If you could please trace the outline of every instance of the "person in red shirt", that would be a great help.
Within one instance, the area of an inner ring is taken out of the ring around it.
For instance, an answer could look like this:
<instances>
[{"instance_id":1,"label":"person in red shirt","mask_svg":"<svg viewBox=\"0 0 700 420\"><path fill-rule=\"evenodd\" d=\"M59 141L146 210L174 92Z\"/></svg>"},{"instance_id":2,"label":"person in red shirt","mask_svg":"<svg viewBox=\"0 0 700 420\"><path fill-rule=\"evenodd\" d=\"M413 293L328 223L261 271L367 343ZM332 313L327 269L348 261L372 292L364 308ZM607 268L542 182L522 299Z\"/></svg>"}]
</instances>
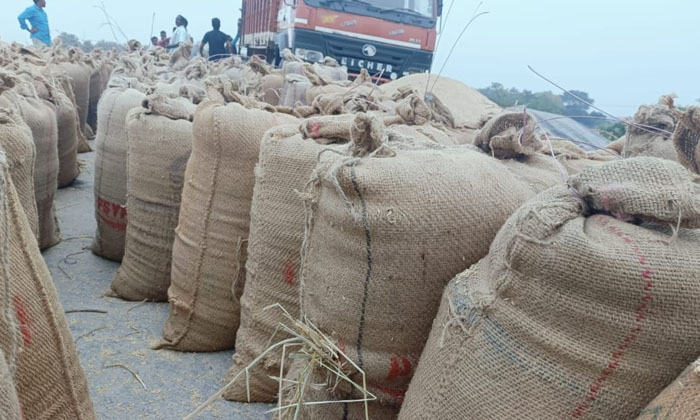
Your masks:
<instances>
[{"instance_id":1,"label":"person in red shirt","mask_svg":"<svg viewBox=\"0 0 700 420\"><path fill-rule=\"evenodd\" d=\"M167 35L166 31L161 31L160 34L161 39L158 41L157 46L159 46L165 48L170 44L170 39Z\"/></svg>"}]
</instances>

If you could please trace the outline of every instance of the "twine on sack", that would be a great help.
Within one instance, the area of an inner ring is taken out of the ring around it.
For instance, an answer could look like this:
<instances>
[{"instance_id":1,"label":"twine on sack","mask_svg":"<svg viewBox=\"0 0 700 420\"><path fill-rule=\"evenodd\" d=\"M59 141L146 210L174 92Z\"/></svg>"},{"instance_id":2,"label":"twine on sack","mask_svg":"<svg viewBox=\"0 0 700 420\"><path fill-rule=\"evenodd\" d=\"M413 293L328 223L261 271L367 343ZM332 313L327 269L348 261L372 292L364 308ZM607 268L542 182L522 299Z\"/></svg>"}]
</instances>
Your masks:
<instances>
[{"instance_id":1,"label":"twine on sack","mask_svg":"<svg viewBox=\"0 0 700 420\"><path fill-rule=\"evenodd\" d=\"M275 304L263 309L263 311L278 309L284 313L284 317L289 325L281 321L271 339L271 342L280 330L292 337L271 345L216 393L183 419L191 420L221 397L227 390L245 375L246 379L246 388L250 402L249 370L261 362L271 353L280 349L282 353L280 368L280 376L272 379L279 381L279 396L277 408L267 411L280 420L287 418L299 420L302 407L332 404L363 403L365 411L365 419L370 420L368 403L379 399L368 390L365 372L358 366L337 346L332 338L324 334L312 323L308 319L296 320L280 304ZM308 402L304 400L306 389L315 384L309 383L312 373L317 369L325 370L335 377L335 383L339 384L341 380L346 382L362 394L363 398L348 400ZM298 381L284 378L284 362L287 357L294 360L304 360L309 362L300 372ZM362 384L355 383L344 371L346 363L351 365L354 370L362 376ZM290 385L297 385L297 390L290 399L291 403L282 405L282 397ZM300 349L293 353L287 350L296 347Z\"/></svg>"},{"instance_id":2,"label":"twine on sack","mask_svg":"<svg viewBox=\"0 0 700 420\"><path fill-rule=\"evenodd\" d=\"M299 296L300 314L305 314L303 294L305 287L305 266L309 245L309 240L315 221L315 209L319 196L319 189L323 179L331 185L343 202L352 219L357 222L362 219L340 184L339 174L342 169L355 165L365 158L384 157L394 157L397 153L386 145L387 137L383 122L377 118L362 114L358 114L353 121L350 130L350 143L348 150L350 156L337 150L331 149L324 149L317 154L317 165L305 187L303 193L297 192L302 200L304 205L305 219L304 232L300 254L300 261L301 267L299 278ZM324 164L320 161L324 153L333 153L344 157L330 165Z\"/></svg>"},{"instance_id":3,"label":"twine on sack","mask_svg":"<svg viewBox=\"0 0 700 420\"><path fill-rule=\"evenodd\" d=\"M237 241L236 252L235 250L236 268L231 290L233 298L237 303L239 301L236 295L236 288L238 284L239 279L241 270L241 256L244 242L247 246L248 238L239 237Z\"/></svg>"},{"instance_id":4,"label":"twine on sack","mask_svg":"<svg viewBox=\"0 0 700 420\"><path fill-rule=\"evenodd\" d=\"M4 235L2 239L2 252L0 255L0 262L4 284L3 296L4 316L8 328L10 339L8 357L8 365L13 378L16 371L16 358L18 342L18 324L12 309L10 283L10 269L9 254L10 246L9 239L10 223L9 192L10 184L8 179L9 175L9 169L7 161L7 156L4 151L0 151L0 166L2 169L2 176L0 176L0 201L2 201L3 210L2 208L3 215L2 222Z\"/></svg>"}]
</instances>

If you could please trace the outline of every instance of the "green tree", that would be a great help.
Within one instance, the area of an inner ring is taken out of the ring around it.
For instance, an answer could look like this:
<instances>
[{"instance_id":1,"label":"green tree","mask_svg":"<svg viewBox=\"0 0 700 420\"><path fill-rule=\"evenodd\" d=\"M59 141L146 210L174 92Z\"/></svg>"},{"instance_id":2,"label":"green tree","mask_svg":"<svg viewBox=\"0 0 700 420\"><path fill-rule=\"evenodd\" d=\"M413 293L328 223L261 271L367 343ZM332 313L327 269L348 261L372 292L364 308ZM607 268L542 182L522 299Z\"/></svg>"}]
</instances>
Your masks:
<instances>
[{"instance_id":1,"label":"green tree","mask_svg":"<svg viewBox=\"0 0 700 420\"><path fill-rule=\"evenodd\" d=\"M563 113L563 105L562 98L558 95L556 95L549 91L543 92L533 92L529 90L525 90L521 91L515 88L506 89L502 84L493 82L488 88L479 89L480 92L495 103L502 107L511 107L517 105L523 105L529 108L546 112L561 114Z\"/></svg>"},{"instance_id":2,"label":"green tree","mask_svg":"<svg viewBox=\"0 0 700 420\"><path fill-rule=\"evenodd\" d=\"M74 47L81 48L82 44L80 40L76 35L64 32L63 32L56 38L62 40L62 48L70 48Z\"/></svg>"},{"instance_id":3,"label":"green tree","mask_svg":"<svg viewBox=\"0 0 700 420\"><path fill-rule=\"evenodd\" d=\"M588 115L589 105L581 101L575 97L567 93L561 94L564 111L564 115L571 116L577 116ZM590 98L587 92L575 90L570 91L578 97L589 103L593 104L594 100Z\"/></svg>"}]
</instances>

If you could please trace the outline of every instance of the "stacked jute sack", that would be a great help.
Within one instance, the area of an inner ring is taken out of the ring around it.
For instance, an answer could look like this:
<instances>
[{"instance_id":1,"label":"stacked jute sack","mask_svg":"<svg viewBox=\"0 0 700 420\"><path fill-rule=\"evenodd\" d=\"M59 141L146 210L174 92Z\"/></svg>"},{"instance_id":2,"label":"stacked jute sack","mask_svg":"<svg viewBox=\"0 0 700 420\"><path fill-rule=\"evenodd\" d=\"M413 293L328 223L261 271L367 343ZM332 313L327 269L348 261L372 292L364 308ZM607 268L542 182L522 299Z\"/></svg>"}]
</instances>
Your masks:
<instances>
[{"instance_id":1,"label":"stacked jute sack","mask_svg":"<svg viewBox=\"0 0 700 420\"><path fill-rule=\"evenodd\" d=\"M37 227L37 238L42 249L55 245L60 241L60 234L55 213L54 198L57 188L57 179L59 167L57 142L58 138L56 112L52 104L42 100L37 96L33 85L7 72L3 72L0 76L6 89L0 93L0 106L20 117L29 129L29 138L33 140L36 157L34 162L33 175L34 195L38 218Z\"/></svg>"},{"instance_id":2,"label":"stacked jute sack","mask_svg":"<svg viewBox=\"0 0 700 420\"><path fill-rule=\"evenodd\" d=\"M73 419L90 420L95 418L88 388L68 326L49 273L40 252L37 240L25 211L27 190L28 167L32 166L34 156L31 147L22 147L30 131L14 113L0 108L0 327L0 411L5 419ZM20 189L15 187L15 179Z\"/></svg>"},{"instance_id":3,"label":"stacked jute sack","mask_svg":"<svg viewBox=\"0 0 700 420\"><path fill-rule=\"evenodd\" d=\"M102 73L105 66L100 52L96 51L93 55L86 55L74 50L62 50L59 43L53 47L40 50L30 49L17 45L0 44L0 54L2 65L0 77L0 106L14 111L30 129L30 137L35 145L34 192L38 217L36 227L40 248L45 249L60 242L60 232L55 214L54 199L56 189L71 185L79 173L77 152L90 150L84 133L91 132L87 123L87 112L91 101L96 104L101 93L101 78L90 95L89 90L90 79ZM34 213L28 215L34 228Z\"/></svg>"},{"instance_id":4,"label":"stacked jute sack","mask_svg":"<svg viewBox=\"0 0 700 420\"><path fill-rule=\"evenodd\" d=\"M589 167L569 179L567 186L556 186L526 203L510 218L497 235L486 258L458 276L447 287L429 339L401 412L400 419L494 419L498 418L553 419L570 418L605 419L661 418L655 414L689 414L693 412L693 400L679 393L679 385L671 385L648 410L643 409L692 362L700 355L700 336L694 327L700 319L695 302L700 295L698 256L700 242L700 178L673 161L656 158L631 158ZM693 385L692 373L684 375Z\"/></svg>"},{"instance_id":5,"label":"stacked jute sack","mask_svg":"<svg viewBox=\"0 0 700 420\"><path fill-rule=\"evenodd\" d=\"M97 109L97 118L95 188L95 215L97 223L93 252L108 259L122 261L125 255L125 244L128 233L128 169L134 170L134 185L144 181L138 171L147 171L144 160L131 169L127 162L128 145L141 143L142 131L156 128L148 122L160 114L160 126L165 126L167 120L176 121L171 130L176 136L172 144L191 143L191 117L193 106L205 100L206 94L203 78L237 69L256 74L253 69L265 69L264 64L243 66L238 58L231 58L212 65L200 58L190 60L186 44L169 56L164 49L144 50L132 41L129 52L111 59L112 72ZM114 291L123 297L138 300L166 300L165 291L169 285L169 257L155 262L151 258L133 257L141 253L134 248L131 259L142 258L138 268L129 263L125 269L131 279L121 286L115 284ZM163 232L169 232L173 219L177 220L182 184L177 178L183 176L185 160L168 173L174 177L168 190L169 198L158 211L167 209L168 217L141 221L141 230L153 222ZM147 96L152 99L146 103L157 104L145 114L150 116L139 119L144 123L130 128L130 112L140 109ZM252 87L231 79L237 90L244 88L257 97L263 96L260 85ZM158 247L168 254L173 234L169 234L160 238ZM183 156L164 155L161 163L165 164ZM152 168L151 174L164 176L163 168ZM149 247L158 233L153 231L148 242L141 244ZM159 284L147 292L146 283L152 280ZM145 196L141 195L134 201L154 199L150 192ZM149 138L162 146L167 139ZM170 151L174 153L183 152L191 146ZM137 185L136 189L154 187ZM160 148L151 153L161 153L164 149ZM136 276L142 276L143 280L132 280ZM145 271L144 265L152 267ZM155 265L160 266L155 274ZM139 291L127 290L136 287ZM133 281L142 285L132 285Z\"/></svg>"}]
</instances>

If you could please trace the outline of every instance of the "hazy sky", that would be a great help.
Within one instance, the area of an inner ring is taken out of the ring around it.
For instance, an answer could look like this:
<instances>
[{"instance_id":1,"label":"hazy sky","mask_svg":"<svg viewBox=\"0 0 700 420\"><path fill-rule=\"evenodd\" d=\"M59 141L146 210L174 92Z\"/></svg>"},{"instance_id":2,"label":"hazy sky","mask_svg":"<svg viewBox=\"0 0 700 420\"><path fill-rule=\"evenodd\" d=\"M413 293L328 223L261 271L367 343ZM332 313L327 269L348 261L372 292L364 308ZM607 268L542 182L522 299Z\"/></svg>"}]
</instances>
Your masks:
<instances>
[{"instance_id":1,"label":"hazy sky","mask_svg":"<svg viewBox=\"0 0 700 420\"><path fill-rule=\"evenodd\" d=\"M520 0L486 0L480 10L491 12L476 21L463 37L443 73L475 87L484 87L495 81L510 87L525 88L536 91L557 89L538 78L527 69L528 64L568 88L587 91L599 106L616 115L625 116L633 114L641 103L655 103L660 95L672 92L679 94L679 103L690 104L700 97L700 62L692 33L700 16L700 2L688 0L643 1L621 0L612 1L594 0L581 1L551 0L524 1ZM210 27L210 19L217 15L222 21L222 30L232 33L239 14L241 0L104 0L105 6L127 35L145 42L151 33L151 22L155 11L155 32L172 29L177 13L188 17L191 35L199 39ZM48 0L47 12L53 32L71 32L85 39L114 39L100 10L92 6L99 2L92 0ZM456 0L446 27L433 70L439 70L449 50L479 2L472 0ZM28 34L21 31L15 18L31 0L9 0L0 19L0 37L6 41L28 41ZM451 0L445 0L447 10Z\"/></svg>"}]
</instances>

